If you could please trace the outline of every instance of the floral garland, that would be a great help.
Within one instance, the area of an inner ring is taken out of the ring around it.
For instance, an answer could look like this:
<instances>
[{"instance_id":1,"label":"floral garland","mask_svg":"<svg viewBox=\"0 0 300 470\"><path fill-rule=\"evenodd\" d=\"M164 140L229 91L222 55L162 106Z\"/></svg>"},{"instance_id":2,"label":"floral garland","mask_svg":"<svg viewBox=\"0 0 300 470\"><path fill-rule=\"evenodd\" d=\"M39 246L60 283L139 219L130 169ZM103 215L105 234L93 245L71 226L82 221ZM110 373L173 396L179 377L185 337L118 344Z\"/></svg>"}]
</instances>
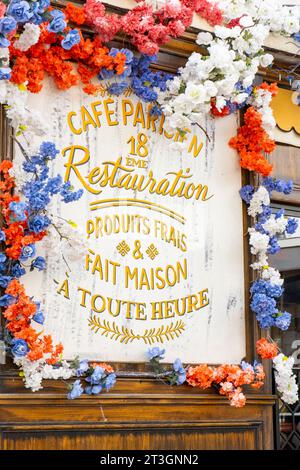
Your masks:
<instances>
[{"instance_id":1,"label":"floral garland","mask_svg":"<svg viewBox=\"0 0 300 470\"><path fill-rule=\"evenodd\" d=\"M213 367L203 364L191 367L184 367L180 359L175 360L171 371L167 370L159 363L164 357L165 350L155 347L148 350L147 356L153 369L156 374L157 378L171 385L181 385L186 382L190 386L199 388L201 391L213 387L221 394L227 397L231 406L239 408L244 406L246 402L246 398L242 390L243 385L249 385L253 388L258 389L262 387L265 376L262 365L255 361L253 365L242 361L241 365L234 365L224 364L217 367Z\"/></svg>"},{"instance_id":2,"label":"floral garland","mask_svg":"<svg viewBox=\"0 0 300 470\"><path fill-rule=\"evenodd\" d=\"M2 180L0 184L0 205L3 218L3 226L0 232L0 239L6 247L0 256L0 286L6 291L0 298L0 306L5 308L2 314L6 321L6 341L10 348L16 364L22 367L25 374L26 366L29 366L27 385L37 391L39 385L34 376L34 382L30 380L32 373L31 368L41 367L41 364L51 366L46 368L47 375L61 363L63 348L61 344L53 345L51 336L38 331L37 326L44 324L44 315L40 308L40 302L34 301L26 295L25 290L19 279L26 274L26 268L42 271L46 268L45 258L36 255L36 243L42 240L47 234L48 227L52 224L61 236L65 236L62 222L58 227L47 209L53 196L59 196L64 203L68 203L78 200L82 194L82 190L72 191L70 183L63 183L61 176L49 177L49 162L55 159L59 152L52 142L43 142L39 150L33 157L29 157L21 146L25 159L23 166L23 170L29 177L22 187L23 200L17 195L11 195L15 185L12 162L5 160L0 163L0 173ZM61 371L63 377L70 374L65 372L69 367L63 362ZM73 239L69 239L70 249L74 250Z\"/></svg>"},{"instance_id":3,"label":"floral garland","mask_svg":"<svg viewBox=\"0 0 300 470\"><path fill-rule=\"evenodd\" d=\"M81 83L85 93L96 94L104 88L111 94L120 95L129 86L143 101L153 103L152 114L165 114L165 127L182 131L194 124L200 125L208 113L216 117L225 116L245 106L250 106L245 113L245 122L229 143L239 154L241 166L264 176L262 186L241 188L241 196L248 205L248 213L256 223L249 229L251 252L257 259L252 266L259 275L251 288L251 306L262 328L276 327L287 330L291 318L290 313L277 310L276 301L283 293L279 272L268 265L267 255L279 251L277 236L284 233L293 233L297 227L296 219L286 219L282 210L273 215L270 208L270 193L274 190L288 194L292 189L292 182L277 181L269 177L273 168L265 158L276 148L272 136L275 123L269 104L276 91L276 85L253 86L258 67L268 67L274 58L263 51L263 44L270 31L298 40L300 9L296 7L282 7L280 2L251 0L223 0L216 2L205 0L137 1L138 5L123 16L108 14L100 0L88 0L82 9L68 3L63 11L50 7L50 0L0 0L0 103L5 104L7 117L18 133L43 135L46 131L37 112L26 105L27 93L38 93L42 88L46 74L52 78L59 89L67 89ZM45 259L35 256L35 244L53 230L70 244L77 240L79 253L83 249L80 235L76 235L71 222L58 220L49 213L48 206L53 196L59 195L64 202L70 202L80 197L80 192L72 192L70 186L63 184L60 177L49 178L49 163L58 153L53 143L44 142L37 153L30 158L21 146L25 159L23 171L32 178L25 182L22 189L25 200L10 194L15 185L11 162L3 161L0 168L2 176L0 204L4 218L4 227L0 234L5 250L0 259L0 286L6 290L0 301L7 323L7 340L17 365L21 368L26 386L38 391L44 378L68 378L78 376L68 395L72 399L84 393L97 394L115 384L115 373L105 364L88 364L86 360L69 364L62 360L62 345L52 345L52 338L36 330L45 320L39 304L28 297L19 279L26 271L23 263L30 260L29 269L45 270ZM241 387L248 384L256 388L262 385L263 372L260 364L223 365L216 369L203 364L186 370L178 358L171 371L162 370L159 375L172 385L185 383L204 389L213 386L222 394L228 396L231 406L242 406L246 402ZM175 77L149 69L160 46L180 35L192 22L194 12L198 14L214 27L213 34L200 32L196 42L206 50L205 55L195 52ZM273 361L278 389L286 400L293 400L296 394L291 370L292 360L277 354ZM142 55L136 58L129 49L110 49L102 44L124 33ZM93 38L85 38L80 29L85 23L96 33ZM149 352L151 365L157 364L163 354L158 347L157 354ZM71 29L69 22L79 26Z\"/></svg>"}]
</instances>

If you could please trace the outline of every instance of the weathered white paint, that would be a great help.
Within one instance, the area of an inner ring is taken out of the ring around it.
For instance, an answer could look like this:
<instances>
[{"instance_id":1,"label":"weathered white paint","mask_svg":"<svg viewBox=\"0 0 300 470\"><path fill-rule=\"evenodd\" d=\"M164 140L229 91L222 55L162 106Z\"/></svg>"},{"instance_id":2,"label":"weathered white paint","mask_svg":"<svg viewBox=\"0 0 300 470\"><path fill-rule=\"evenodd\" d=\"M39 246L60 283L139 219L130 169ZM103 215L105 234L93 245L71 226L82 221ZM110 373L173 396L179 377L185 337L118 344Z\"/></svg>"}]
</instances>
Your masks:
<instances>
[{"instance_id":1,"label":"weathered white paint","mask_svg":"<svg viewBox=\"0 0 300 470\"><path fill-rule=\"evenodd\" d=\"M75 220L84 230L87 218L115 214L138 214L149 218L150 224L156 219L173 226L187 235L188 252L184 253L153 235L142 235L135 233L106 236L91 243L94 251L121 264L117 286L99 280L84 270L84 259L75 265L71 263L70 283L71 301L56 293L57 286L52 279L62 282L65 278L66 266L60 256L54 253L47 253L48 270L43 274L31 273L26 278L28 291L43 301L46 317L45 330L64 343L66 356L70 358L78 355L92 359L123 361L144 361L147 347L141 340L126 345L92 332L88 325L90 309L79 306L79 294L75 291L78 285L107 297L147 303L146 314L150 314L150 302L180 298L207 288L209 292L210 304L201 310L174 319L156 320L126 320L123 314L113 320L106 312L99 315L103 319L116 322L119 327L125 326L141 333L146 329L169 325L175 320L182 320L186 326L185 332L177 338L165 343L167 362L179 357L187 363L205 362L214 363L240 361L245 353L243 245L242 207L238 192L241 184L241 174L236 154L227 144L230 137L235 134L237 125L236 116L230 116L223 119L209 120L205 124L210 141L198 127L192 130L204 141L204 146L198 157L176 153L167 139L148 131L150 145L148 170L136 170L140 174L153 170L155 176L159 179L169 171L190 168L193 182L201 182L208 185L211 198L206 202L151 195L146 192L137 195L130 191L105 188L99 197L86 192L79 202L69 205L55 204L54 209L61 216ZM69 111L78 111L83 103L89 110L89 103L96 98L86 96L78 87L62 93L48 85L39 95L31 97L31 104L37 108L45 110L45 117L52 128L46 140L54 140L60 149L74 143L89 147L91 155L90 169L108 160L115 160L128 154L129 147L126 143L130 136L138 133L139 127L134 128L131 123L126 127L122 125L109 127L101 117L102 127L98 129L91 128L79 137L70 133L66 118ZM125 289L122 274L125 265L149 268L181 262L186 256L189 274L187 280L166 289L143 290ZM93 212L89 212L89 203L97 199L118 197L139 198L162 205L186 217L185 225L165 215L140 207L112 207ZM133 248L135 240L141 241L144 258L135 260L130 253L123 258L115 248L123 239ZM153 242L160 253L152 262L146 254L145 250ZM61 155L57 158L53 173L65 173L64 160ZM116 99L115 111L119 118L121 97ZM76 188L82 187L76 177L72 177L72 182ZM137 97L130 97L134 103L138 103Z\"/></svg>"}]
</instances>

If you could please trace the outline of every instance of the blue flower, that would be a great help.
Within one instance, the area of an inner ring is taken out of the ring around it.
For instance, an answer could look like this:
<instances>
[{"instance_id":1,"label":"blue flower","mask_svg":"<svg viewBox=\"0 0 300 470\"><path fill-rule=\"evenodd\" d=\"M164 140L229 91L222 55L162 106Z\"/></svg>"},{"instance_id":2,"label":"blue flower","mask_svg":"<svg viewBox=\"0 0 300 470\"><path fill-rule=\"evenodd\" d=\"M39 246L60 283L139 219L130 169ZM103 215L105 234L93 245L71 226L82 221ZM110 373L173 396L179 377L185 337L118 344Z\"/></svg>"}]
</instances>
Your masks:
<instances>
[{"instance_id":1,"label":"blue flower","mask_svg":"<svg viewBox=\"0 0 300 470\"><path fill-rule=\"evenodd\" d=\"M10 201L9 208L12 213L13 211L13 215L10 216L11 221L24 221L26 220L26 216L25 212L28 208L26 203L22 201L18 202L12 201L11 203Z\"/></svg>"},{"instance_id":2,"label":"blue flower","mask_svg":"<svg viewBox=\"0 0 300 470\"><path fill-rule=\"evenodd\" d=\"M0 20L0 33L4 35L5 35L16 29L17 25L16 20L11 16L6 16Z\"/></svg>"},{"instance_id":3,"label":"blue flower","mask_svg":"<svg viewBox=\"0 0 300 470\"><path fill-rule=\"evenodd\" d=\"M6 240L6 236L4 232L1 230L0 231L0 241L5 241Z\"/></svg>"},{"instance_id":4,"label":"blue flower","mask_svg":"<svg viewBox=\"0 0 300 470\"><path fill-rule=\"evenodd\" d=\"M19 1L17 0L13 0L10 4L9 8L8 9L8 14L12 16L18 23L24 23L29 21L33 14L30 9L30 6L28 2L23 0Z\"/></svg>"},{"instance_id":5,"label":"blue flower","mask_svg":"<svg viewBox=\"0 0 300 470\"><path fill-rule=\"evenodd\" d=\"M295 33L293 36L293 39L298 42L300 42L300 31L299 33Z\"/></svg>"},{"instance_id":6,"label":"blue flower","mask_svg":"<svg viewBox=\"0 0 300 470\"><path fill-rule=\"evenodd\" d=\"M275 326L282 330L286 330L289 328L291 321L291 315L290 313L285 311L286 312L278 312L275 319Z\"/></svg>"},{"instance_id":7,"label":"blue flower","mask_svg":"<svg viewBox=\"0 0 300 470\"><path fill-rule=\"evenodd\" d=\"M34 244L30 244L23 247L22 250L20 258L21 261L25 261L29 258L33 257L35 255L36 249Z\"/></svg>"},{"instance_id":8,"label":"blue flower","mask_svg":"<svg viewBox=\"0 0 300 470\"><path fill-rule=\"evenodd\" d=\"M81 360L79 363L79 365L76 371L76 376L79 377L83 375L89 368L89 364L88 360Z\"/></svg>"},{"instance_id":9,"label":"blue flower","mask_svg":"<svg viewBox=\"0 0 300 470\"><path fill-rule=\"evenodd\" d=\"M283 293L283 289L282 287L278 285L272 284L270 282L260 279L256 281L255 281L252 286L250 290L250 291L252 295L256 293L264 294L270 297L279 298Z\"/></svg>"},{"instance_id":10,"label":"blue flower","mask_svg":"<svg viewBox=\"0 0 300 470\"><path fill-rule=\"evenodd\" d=\"M49 226L51 222L49 218L46 216L40 215L38 214L33 217L29 219L28 227L30 231L35 233L39 233L43 231Z\"/></svg>"},{"instance_id":11,"label":"blue flower","mask_svg":"<svg viewBox=\"0 0 300 470\"><path fill-rule=\"evenodd\" d=\"M73 383L72 388L68 394L67 393L67 398L70 399L75 399L81 396L83 392L84 391L81 383L80 380L77 380Z\"/></svg>"},{"instance_id":12,"label":"blue flower","mask_svg":"<svg viewBox=\"0 0 300 470\"><path fill-rule=\"evenodd\" d=\"M254 193L254 187L251 185L246 185L242 187L239 192L242 199L248 204L249 204L251 200Z\"/></svg>"},{"instance_id":13,"label":"blue flower","mask_svg":"<svg viewBox=\"0 0 300 470\"><path fill-rule=\"evenodd\" d=\"M69 50L75 45L80 43L81 37L80 39L80 35L77 29L72 29L74 30L70 30L66 36L62 41L61 44L64 49Z\"/></svg>"},{"instance_id":14,"label":"blue flower","mask_svg":"<svg viewBox=\"0 0 300 470\"><path fill-rule=\"evenodd\" d=\"M12 279L12 277L10 276L4 276L0 275L0 287L5 288L6 288Z\"/></svg>"},{"instance_id":15,"label":"blue flower","mask_svg":"<svg viewBox=\"0 0 300 470\"><path fill-rule=\"evenodd\" d=\"M265 177L267 178L263 178L263 184L269 192L270 193L273 191L275 191L283 193L287 195L291 193L293 189L293 184L292 180L285 181L270 177Z\"/></svg>"},{"instance_id":16,"label":"blue flower","mask_svg":"<svg viewBox=\"0 0 300 470\"><path fill-rule=\"evenodd\" d=\"M98 77L100 80L112 78L115 74L116 73L112 70L108 70L104 68L99 72Z\"/></svg>"},{"instance_id":17,"label":"blue flower","mask_svg":"<svg viewBox=\"0 0 300 470\"><path fill-rule=\"evenodd\" d=\"M57 177L49 178L47 183L44 190L52 195L57 194L61 191L62 181L62 177L59 175L55 176Z\"/></svg>"},{"instance_id":18,"label":"blue flower","mask_svg":"<svg viewBox=\"0 0 300 470\"><path fill-rule=\"evenodd\" d=\"M45 192L40 192L36 194L35 195L33 191L30 195L29 200L29 204L32 211L37 211L45 209L45 207L49 204L50 200L49 194Z\"/></svg>"},{"instance_id":19,"label":"blue flower","mask_svg":"<svg viewBox=\"0 0 300 470\"><path fill-rule=\"evenodd\" d=\"M4 253L0 253L0 263L4 263L5 262L7 258L5 254Z\"/></svg>"},{"instance_id":20,"label":"blue flower","mask_svg":"<svg viewBox=\"0 0 300 470\"><path fill-rule=\"evenodd\" d=\"M12 296L8 294L4 294L4 295L0 297L0 307L6 307L14 303L16 299Z\"/></svg>"},{"instance_id":21,"label":"blue flower","mask_svg":"<svg viewBox=\"0 0 300 470\"><path fill-rule=\"evenodd\" d=\"M259 323L260 327L260 328L265 329L271 328L271 327L275 326L275 318L272 316L271 315L267 316L263 316L257 315L257 319Z\"/></svg>"},{"instance_id":22,"label":"blue flower","mask_svg":"<svg viewBox=\"0 0 300 470\"><path fill-rule=\"evenodd\" d=\"M5 48L3 47L8 47L10 45L10 41L4 36L1 33L0 36L0 47Z\"/></svg>"},{"instance_id":23,"label":"blue flower","mask_svg":"<svg viewBox=\"0 0 300 470\"><path fill-rule=\"evenodd\" d=\"M280 247L278 243L277 237L275 236L274 236L269 239L269 245L267 251L269 254L273 254L273 255L280 251Z\"/></svg>"},{"instance_id":24,"label":"blue flower","mask_svg":"<svg viewBox=\"0 0 300 470\"><path fill-rule=\"evenodd\" d=\"M46 9L50 6L50 0L40 0L37 2L38 6L38 12L40 13L44 13Z\"/></svg>"},{"instance_id":25,"label":"blue flower","mask_svg":"<svg viewBox=\"0 0 300 470\"><path fill-rule=\"evenodd\" d=\"M104 385L106 389L106 391L108 391L115 385L116 381L116 376L113 372L106 377Z\"/></svg>"},{"instance_id":26,"label":"blue flower","mask_svg":"<svg viewBox=\"0 0 300 470\"><path fill-rule=\"evenodd\" d=\"M32 261L31 265L31 269L38 269L38 271L43 271L46 267L46 262L44 257L40 256L39 256L34 260Z\"/></svg>"},{"instance_id":27,"label":"blue flower","mask_svg":"<svg viewBox=\"0 0 300 470\"><path fill-rule=\"evenodd\" d=\"M8 67L1 67L0 70L0 80L9 80L11 76L11 69Z\"/></svg>"},{"instance_id":28,"label":"blue flower","mask_svg":"<svg viewBox=\"0 0 300 470\"><path fill-rule=\"evenodd\" d=\"M60 193L60 194L62 197L63 202L67 203L75 201L81 198L82 194L83 194L83 190L81 189L77 191L72 191L70 182L66 182L62 187Z\"/></svg>"},{"instance_id":29,"label":"blue flower","mask_svg":"<svg viewBox=\"0 0 300 470\"><path fill-rule=\"evenodd\" d=\"M162 110L159 106L155 105L153 106L152 107L150 111L150 115L153 116L161 116L162 114Z\"/></svg>"},{"instance_id":30,"label":"blue flower","mask_svg":"<svg viewBox=\"0 0 300 470\"><path fill-rule=\"evenodd\" d=\"M264 294L261 294L255 293L252 300L251 305L251 309L256 313L260 315L266 316L271 315L277 312L276 307L276 301L272 298Z\"/></svg>"},{"instance_id":31,"label":"blue flower","mask_svg":"<svg viewBox=\"0 0 300 470\"><path fill-rule=\"evenodd\" d=\"M180 385L185 382L186 378L186 371L182 364L181 360L178 358L174 361L173 365L173 369L177 376L176 379L176 384L179 385Z\"/></svg>"},{"instance_id":32,"label":"blue flower","mask_svg":"<svg viewBox=\"0 0 300 470\"><path fill-rule=\"evenodd\" d=\"M16 262L13 266L11 270L11 273L13 277L18 278L24 275L25 275L26 271L23 267L22 268L19 262Z\"/></svg>"},{"instance_id":33,"label":"blue flower","mask_svg":"<svg viewBox=\"0 0 300 470\"><path fill-rule=\"evenodd\" d=\"M11 343L12 347L12 353L16 356L17 356L21 357L26 356L29 351L29 349L28 345L26 341L22 339L15 339L17 338L13 339Z\"/></svg>"},{"instance_id":34,"label":"blue flower","mask_svg":"<svg viewBox=\"0 0 300 470\"><path fill-rule=\"evenodd\" d=\"M99 385L101 380L103 377L105 373L104 369L97 365L90 377L87 377L86 380L88 382L92 385Z\"/></svg>"},{"instance_id":35,"label":"blue flower","mask_svg":"<svg viewBox=\"0 0 300 470\"><path fill-rule=\"evenodd\" d=\"M121 81L123 82L115 83L111 84L108 88L108 92L111 94L118 96L120 96L128 87L128 83L125 81Z\"/></svg>"},{"instance_id":36,"label":"blue flower","mask_svg":"<svg viewBox=\"0 0 300 470\"><path fill-rule=\"evenodd\" d=\"M89 395L98 395L102 390L102 386L100 385L96 385L92 386L87 386L85 389L85 393L87 393Z\"/></svg>"},{"instance_id":37,"label":"blue flower","mask_svg":"<svg viewBox=\"0 0 300 470\"><path fill-rule=\"evenodd\" d=\"M161 349L158 347L152 347L154 348L149 348L147 352L147 356L149 361L154 360L158 361L164 359L165 349Z\"/></svg>"},{"instance_id":38,"label":"blue flower","mask_svg":"<svg viewBox=\"0 0 300 470\"><path fill-rule=\"evenodd\" d=\"M289 218L287 223L286 230L285 230L287 234L294 234L296 231L298 227L298 221L294 218Z\"/></svg>"},{"instance_id":39,"label":"blue flower","mask_svg":"<svg viewBox=\"0 0 300 470\"><path fill-rule=\"evenodd\" d=\"M282 207L281 209L280 209L276 212L275 217L276 220L282 217L283 215L284 217L285 211Z\"/></svg>"},{"instance_id":40,"label":"blue flower","mask_svg":"<svg viewBox=\"0 0 300 470\"><path fill-rule=\"evenodd\" d=\"M49 158L52 160L56 157L57 154L59 154L59 150L57 149L55 144L53 142L45 141L40 145L39 153L44 157Z\"/></svg>"},{"instance_id":41,"label":"blue flower","mask_svg":"<svg viewBox=\"0 0 300 470\"><path fill-rule=\"evenodd\" d=\"M45 320L45 318L43 312L40 310L39 310L34 314L33 319L34 321L40 324L43 324Z\"/></svg>"},{"instance_id":42,"label":"blue flower","mask_svg":"<svg viewBox=\"0 0 300 470\"><path fill-rule=\"evenodd\" d=\"M271 210L270 206L263 205L262 208L263 209L258 219L260 224L264 224L269 218L272 213L272 208Z\"/></svg>"},{"instance_id":43,"label":"blue flower","mask_svg":"<svg viewBox=\"0 0 300 470\"><path fill-rule=\"evenodd\" d=\"M49 24L47 29L50 32L56 33L61 32L66 28L67 24L65 20L65 16L63 12L55 9L50 12L50 14L53 18Z\"/></svg>"}]
</instances>

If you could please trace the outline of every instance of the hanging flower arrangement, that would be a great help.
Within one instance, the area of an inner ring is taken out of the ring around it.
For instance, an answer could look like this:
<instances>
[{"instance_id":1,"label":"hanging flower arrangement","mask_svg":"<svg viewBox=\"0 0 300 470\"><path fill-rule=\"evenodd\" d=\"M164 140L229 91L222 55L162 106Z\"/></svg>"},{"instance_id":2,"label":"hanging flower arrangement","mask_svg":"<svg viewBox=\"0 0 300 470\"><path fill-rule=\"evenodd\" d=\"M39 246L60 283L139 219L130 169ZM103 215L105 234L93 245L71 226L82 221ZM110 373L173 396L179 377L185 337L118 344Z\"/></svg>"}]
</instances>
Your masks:
<instances>
[{"instance_id":1,"label":"hanging flower arrangement","mask_svg":"<svg viewBox=\"0 0 300 470\"><path fill-rule=\"evenodd\" d=\"M151 113L165 116L165 129L176 129L184 134L189 126L201 124L203 117L210 115L219 119L246 106L243 124L228 144L238 152L241 167L259 174L264 178L260 187L244 186L240 193L248 208L248 213L255 221L249 231L250 247L255 260L251 267L257 272L257 279L251 287L251 307L262 329L274 326L285 331L290 324L291 314L280 311L277 305L283 289L279 272L268 265L268 255L279 251L278 235L295 233L298 224L295 219L285 217L282 209L273 215L270 205L270 195L273 190L288 194L292 191L292 183L271 179L272 166L266 158L276 148L272 133L275 123L269 104L277 90L276 85L253 86L258 67L268 67L274 58L264 51L263 44L271 32L287 37L299 35L300 8L281 5L279 1L267 0L262 3L255 0L243 1L178 0L138 1L136 6L123 16L108 13L101 0L88 0L81 8L70 4L60 9L51 7L49 0L0 0L0 103L5 105L7 118L17 134L44 136L45 129L38 112L29 108L26 101L28 93L40 93L46 76L50 76L58 89L65 90L73 86L81 86L85 93L97 95L104 88L112 95L120 95L128 87L142 100L153 104ZM16 189L12 163L5 160L1 163L0 202L4 223L0 235L5 248L0 256L0 284L4 291L0 301L6 323L7 341L15 362L21 369L26 386L35 391L41 388L43 378L77 378L67 395L72 400L83 393L97 394L112 387L116 379L114 371L106 364L90 364L84 360L70 364L63 360L62 344L54 345L51 338L37 329L44 321L44 313L39 302L29 298L20 280L27 269L45 270L45 259L36 255L36 245L53 229L74 249L74 242L82 251L82 240L69 222L54 219L47 208L54 196L66 204L81 198L81 191L76 192L58 176L50 177L49 167L58 152L53 143L44 141L37 154L31 156L21 147L24 157L23 171L28 177L21 188ZM179 359L174 362L172 370L159 370L164 351L153 347L147 355L158 374L170 385L188 384L203 390L214 386L235 407L242 407L246 400L242 389L246 384L258 389L263 385L264 373L260 363L212 367L205 365L185 368ZM159 48L173 38L179 37L192 23L194 14L198 14L213 27L213 34L201 31L196 39L203 53L194 52L175 76L151 70ZM277 347L261 339L257 348L261 357L273 359L276 383L284 401L291 403L297 399L292 369L292 360L278 353ZM125 35L134 50L111 48L106 44L120 34ZM93 33L86 35L82 26L88 26Z\"/></svg>"}]
</instances>

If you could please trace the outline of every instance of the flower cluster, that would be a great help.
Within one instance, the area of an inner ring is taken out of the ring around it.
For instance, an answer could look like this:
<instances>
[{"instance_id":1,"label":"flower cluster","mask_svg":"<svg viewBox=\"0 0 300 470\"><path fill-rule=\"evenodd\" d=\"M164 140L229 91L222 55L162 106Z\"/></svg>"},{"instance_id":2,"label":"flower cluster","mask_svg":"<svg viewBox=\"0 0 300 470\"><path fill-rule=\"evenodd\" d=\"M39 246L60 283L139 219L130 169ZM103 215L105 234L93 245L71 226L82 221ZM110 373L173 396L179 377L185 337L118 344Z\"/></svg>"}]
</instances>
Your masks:
<instances>
[{"instance_id":1,"label":"flower cluster","mask_svg":"<svg viewBox=\"0 0 300 470\"><path fill-rule=\"evenodd\" d=\"M268 265L268 255L277 253L280 249L278 242L278 236L295 233L297 226L297 221L293 218L286 218L282 209L273 214L270 205L270 194L274 191L281 192L288 195L292 190L293 186L291 181L277 180L271 177L263 178L262 185L255 190L253 186L249 185L244 186L240 192L241 197L248 205L248 214L254 218L255 222L254 226L248 229L251 252L256 258L255 262L250 266L258 272L258 278L251 287L251 309L255 313L259 323L262 328L268 328L275 326L283 330L288 329L291 319L291 315L287 312L282 312L277 309L277 299L283 294L283 290L282 286L283 282L278 271Z\"/></svg>"},{"instance_id":2,"label":"flower cluster","mask_svg":"<svg viewBox=\"0 0 300 470\"><path fill-rule=\"evenodd\" d=\"M84 393L90 395L99 395L104 389L108 391L116 384L116 376L112 367L104 363L93 363L91 364L86 360L75 361L72 365L75 375L79 378L69 387L70 389L67 397L70 399L76 399Z\"/></svg>"},{"instance_id":3,"label":"flower cluster","mask_svg":"<svg viewBox=\"0 0 300 470\"><path fill-rule=\"evenodd\" d=\"M164 359L165 350L158 347L152 347L147 352L147 357L154 372L155 372L156 376L170 385L182 385L186 380L186 368L182 364L181 360L178 358L173 362L172 370L165 369L159 362Z\"/></svg>"},{"instance_id":4,"label":"flower cluster","mask_svg":"<svg viewBox=\"0 0 300 470\"><path fill-rule=\"evenodd\" d=\"M74 375L74 371L66 361L61 360L53 365L47 363L45 359L41 359L33 361L29 360L27 357L15 356L14 362L20 369L20 375L23 379L25 388L31 389L31 391L35 392L43 388L42 385L43 380L50 379L57 380L59 379L64 380L68 380Z\"/></svg>"},{"instance_id":5,"label":"flower cluster","mask_svg":"<svg viewBox=\"0 0 300 470\"><path fill-rule=\"evenodd\" d=\"M87 0L84 6L84 10L87 22L99 35L101 39L106 42L112 40L117 33L122 33L127 35L132 43L142 54L153 55L158 53L160 46L168 42L171 38L175 38L181 35L187 27L191 25L195 11L209 22L214 25L222 22L223 16L222 12L215 3L207 0L171 0L160 2L158 8L151 2L144 2L130 10L127 14L121 16L114 14L108 14L103 3L98 0Z\"/></svg>"},{"instance_id":6,"label":"flower cluster","mask_svg":"<svg viewBox=\"0 0 300 470\"><path fill-rule=\"evenodd\" d=\"M243 407L246 402L246 398L242 390L242 386L249 385L253 388L257 389L262 387L265 374L262 365L256 362L252 365L243 361L242 361L241 365L230 365L226 364L216 367L212 367L205 364L188 368L186 381L191 386L200 388L202 390L212 387L216 387L221 395L225 395L229 400L231 406L236 407Z\"/></svg>"},{"instance_id":7,"label":"flower cluster","mask_svg":"<svg viewBox=\"0 0 300 470\"><path fill-rule=\"evenodd\" d=\"M264 83L258 87L255 87L248 101L251 105L247 110L244 116L244 124L238 129L237 136L230 139L229 145L237 150L240 158L240 163L241 167L258 173L264 176L268 176L272 170L272 166L268 161L265 156L274 151L275 147L275 141L270 138L274 129L276 124L271 109L269 105L272 98L277 92L277 88L276 84L268 85Z\"/></svg>"},{"instance_id":8,"label":"flower cluster","mask_svg":"<svg viewBox=\"0 0 300 470\"><path fill-rule=\"evenodd\" d=\"M81 82L83 85L83 90L88 93L95 93L99 87L91 82L92 78L97 76L103 68L113 71L117 74L122 74L124 71L126 56L120 52L114 55L109 54L109 49L101 45L99 39L84 39L81 33L76 30L71 30L59 46L59 37L47 29L43 28L37 43L29 48L20 50L19 43L12 42L10 49L11 62L12 66L11 78L11 82L20 85L26 85L26 89L33 93L37 93L42 89L45 73L52 77L56 85L60 89L67 89ZM77 63L77 67L73 66Z\"/></svg>"},{"instance_id":9,"label":"flower cluster","mask_svg":"<svg viewBox=\"0 0 300 470\"><path fill-rule=\"evenodd\" d=\"M283 402L288 404L292 404L296 403L299 399L298 391L298 387L295 374L293 372L294 358L285 356L284 354L280 353L273 360L273 365L275 372L275 380L278 391Z\"/></svg>"},{"instance_id":10,"label":"flower cluster","mask_svg":"<svg viewBox=\"0 0 300 470\"><path fill-rule=\"evenodd\" d=\"M167 122L171 128L178 128L183 129L195 123L200 124L204 114L210 111L216 116L224 116L247 104L253 83L259 66L266 67L270 65L273 59L272 55L265 53L263 49L264 42L271 31L275 31L288 37L299 30L300 9L282 7L281 3L267 0L267 7L256 0L242 1L228 1L216 3L224 12L224 18L222 24L214 27L214 36L210 33L199 33L197 43L206 49L206 54L196 52L191 55L185 67L181 68L175 80L168 83L167 91L159 94L159 101L167 118Z\"/></svg>"},{"instance_id":11,"label":"flower cluster","mask_svg":"<svg viewBox=\"0 0 300 470\"><path fill-rule=\"evenodd\" d=\"M110 94L120 96L129 86L137 96L146 102L156 102L158 96L158 92L166 89L166 83L171 77L171 75L161 72L154 72L150 70L150 64L156 61L158 57L142 55L139 58L135 57L131 51L127 49L120 49L112 48L109 54L113 57L121 54L127 56L123 73L118 75L114 71L105 68L100 72L99 77L100 80L113 78L114 81L110 80L107 89ZM156 112L161 114L161 110L156 106Z\"/></svg>"},{"instance_id":12,"label":"flower cluster","mask_svg":"<svg viewBox=\"0 0 300 470\"><path fill-rule=\"evenodd\" d=\"M256 342L256 349L259 356L263 359L272 359L277 356L278 352L278 347L276 343L272 341L268 341L266 338L262 338Z\"/></svg>"},{"instance_id":13,"label":"flower cluster","mask_svg":"<svg viewBox=\"0 0 300 470\"><path fill-rule=\"evenodd\" d=\"M85 20L84 10L68 3L63 11L51 8L49 0L28 1L24 0L10 0L7 7L1 1L0 18L0 104L5 104L7 115L11 124L19 133L23 132L30 133L34 131L42 136L46 131L41 115L36 111L28 109L26 105L28 91L32 93L38 93L42 88L44 79L47 74L51 76L59 89L67 89L81 82L86 93L95 93L100 89L99 85L92 83L92 79L97 76L103 67L118 74L123 74L126 57L120 53L113 56L109 54L109 49L103 46L99 39L85 39L79 28L71 29L68 24L69 21L79 25L83 24Z\"/></svg>"},{"instance_id":14,"label":"flower cluster","mask_svg":"<svg viewBox=\"0 0 300 470\"><path fill-rule=\"evenodd\" d=\"M37 362L39 368L38 377L32 380L32 373L29 371L25 380L27 384L33 382L35 389L39 388L38 383L42 376L40 364L56 365L60 363L63 349L61 344L53 345L51 336L42 334L36 327L44 323L44 315L41 309L40 303L33 300L26 293L24 287L18 279L26 273L26 267L40 271L45 269L46 265L45 259L41 256L36 256L36 243L44 238L52 222L51 217L47 211L47 207L54 195L60 195L62 202L69 202L74 201L81 197L82 191L72 191L69 185L63 182L60 176L49 177L49 164L59 153L54 144L50 142L43 142L35 155L29 157L21 145L25 158L23 169L29 177L22 188L23 200L17 195L11 195L16 183L12 174L13 164L5 159L0 165L1 180L0 185L1 192L0 197L1 212L4 223L0 234L0 238L4 245L4 249L0 256L0 286L5 289L4 294L0 298L0 305L4 308L3 315L6 320L6 329L9 334L8 340L11 352L18 365L22 363Z\"/></svg>"}]
</instances>

